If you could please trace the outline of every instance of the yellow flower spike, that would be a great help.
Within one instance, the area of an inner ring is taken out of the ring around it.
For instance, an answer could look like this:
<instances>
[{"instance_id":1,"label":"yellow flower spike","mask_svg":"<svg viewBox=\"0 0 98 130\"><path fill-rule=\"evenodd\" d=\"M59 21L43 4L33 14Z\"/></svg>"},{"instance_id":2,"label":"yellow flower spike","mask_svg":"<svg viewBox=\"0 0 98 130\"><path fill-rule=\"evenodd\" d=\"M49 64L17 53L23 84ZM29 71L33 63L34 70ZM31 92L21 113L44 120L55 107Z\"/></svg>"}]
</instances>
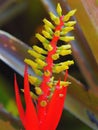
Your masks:
<instances>
[{"instance_id":1,"label":"yellow flower spike","mask_svg":"<svg viewBox=\"0 0 98 130\"><path fill-rule=\"evenodd\" d=\"M41 95L42 93L42 91L40 87L35 87L35 91L37 95Z\"/></svg>"},{"instance_id":2,"label":"yellow flower spike","mask_svg":"<svg viewBox=\"0 0 98 130\"><path fill-rule=\"evenodd\" d=\"M48 33L48 32L43 30L42 33L46 38L51 39L52 39L52 35L51 37L50 33Z\"/></svg>"},{"instance_id":3,"label":"yellow flower spike","mask_svg":"<svg viewBox=\"0 0 98 130\"><path fill-rule=\"evenodd\" d=\"M38 99L38 96L31 91L30 90L30 94L31 98L36 99L34 100ZM21 89L22 92L24 92L24 89Z\"/></svg>"},{"instance_id":4,"label":"yellow flower spike","mask_svg":"<svg viewBox=\"0 0 98 130\"><path fill-rule=\"evenodd\" d=\"M59 16L62 16L62 9L59 3L58 2L57 8L58 9L56 9Z\"/></svg>"},{"instance_id":5,"label":"yellow flower spike","mask_svg":"<svg viewBox=\"0 0 98 130\"><path fill-rule=\"evenodd\" d=\"M41 58L43 61L45 58L45 56L44 56L40 54L39 54L33 50L28 50L28 53L32 56L36 58Z\"/></svg>"},{"instance_id":6,"label":"yellow flower spike","mask_svg":"<svg viewBox=\"0 0 98 130\"><path fill-rule=\"evenodd\" d=\"M54 29L55 28L53 24L49 21L47 19L43 19L43 21L45 24L46 25L52 29Z\"/></svg>"},{"instance_id":7,"label":"yellow flower spike","mask_svg":"<svg viewBox=\"0 0 98 130\"><path fill-rule=\"evenodd\" d=\"M63 50L59 51L59 54L62 56L64 56L72 53L72 51L70 50Z\"/></svg>"},{"instance_id":8,"label":"yellow flower spike","mask_svg":"<svg viewBox=\"0 0 98 130\"><path fill-rule=\"evenodd\" d=\"M76 9L69 11L67 15L64 16L63 21L65 22L69 20L72 15L73 17L74 13L75 15Z\"/></svg>"},{"instance_id":9,"label":"yellow flower spike","mask_svg":"<svg viewBox=\"0 0 98 130\"><path fill-rule=\"evenodd\" d=\"M66 34L70 31L74 30L74 27L65 27L65 29L64 27L60 33L61 35L65 35Z\"/></svg>"},{"instance_id":10,"label":"yellow flower spike","mask_svg":"<svg viewBox=\"0 0 98 130\"><path fill-rule=\"evenodd\" d=\"M41 80L40 80L36 77L29 75L29 81L32 85L39 86L41 82Z\"/></svg>"},{"instance_id":11,"label":"yellow flower spike","mask_svg":"<svg viewBox=\"0 0 98 130\"><path fill-rule=\"evenodd\" d=\"M65 28L66 26L69 27L70 27L76 24L76 21L70 21L66 23L64 23Z\"/></svg>"},{"instance_id":12,"label":"yellow flower spike","mask_svg":"<svg viewBox=\"0 0 98 130\"><path fill-rule=\"evenodd\" d=\"M29 59L25 58L24 62L28 64L29 65L34 69L38 67L38 64L33 61Z\"/></svg>"},{"instance_id":13,"label":"yellow flower spike","mask_svg":"<svg viewBox=\"0 0 98 130\"><path fill-rule=\"evenodd\" d=\"M55 60L57 60L59 58L59 54L57 53L53 55L52 54L52 59Z\"/></svg>"},{"instance_id":14,"label":"yellow flower spike","mask_svg":"<svg viewBox=\"0 0 98 130\"><path fill-rule=\"evenodd\" d=\"M38 33L34 36L36 36L36 39L37 37L40 42L48 44L49 42L45 37Z\"/></svg>"},{"instance_id":15,"label":"yellow flower spike","mask_svg":"<svg viewBox=\"0 0 98 130\"><path fill-rule=\"evenodd\" d=\"M40 48L36 46L35 45L31 52L29 49L28 53L34 58L35 62L31 60L25 59L25 62L30 65L33 69L33 70L37 75L41 76L41 82L37 79L34 78L36 77L28 77L27 65L25 68L24 77L24 93L26 104L26 115L25 112L22 106L20 98L19 93L18 85L15 77L14 81L15 85L15 90L16 100L21 120L25 129L32 129L36 130L40 129L51 130L57 129L56 128L61 116L63 108L64 100L66 96L67 92L67 87L65 87L69 85L69 82L64 82L59 80L55 82L53 78L51 78L54 72L55 73L60 73L65 70L66 70L65 74L64 81L66 81L68 76L68 72L67 70L72 63L73 65L73 61L68 61L64 63L59 64L61 63L55 65L55 63L52 59L56 60L60 55L64 55L70 53L71 53L70 48L70 46L64 46L60 48L58 46L61 46L61 44L59 45L59 40L64 40L62 41L69 42L70 40L74 40L74 37L68 35L64 37L64 34L72 29L66 28L66 30L61 29L66 26L67 27L71 27L76 23L74 22L70 22L66 23L66 22L75 12L76 11L70 11L66 16L62 15L62 10L60 4L58 4L57 7L57 12L59 16L60 17L56 17L54 14L50 13L51 19L53 19L54 24L53 24L49 21L46 19L43 20L45 29L45 31L43 31L41 35L38 33L36 34L36 38L40 41L47 53L45 51L43 54L43 49ZM29 78L34 86L35 93L31 92L30 91L28 83L28 78ZM33 104L30 95L35 99ZM55 108L57 109L58 113L57 115L55 112ZM34 121L32 121L31 116L32 114L33 116ZM53 114L54 114L55 119L52 118ZM59 33L62 32L63 36ZM24 121L26 119L28 122ZM30 100L30 103L27 102ZM65 21L63 21L63 17L64 19ZM45 63L46 61L47 65ZM48 40L49 39L50 39L52 40ZM52 39L51 38L52 35Z\"/></svg>"},{"instance_id":16,"label":"yellow flower spike","mask_svg":"<svg viewBox=\"0 0 98 130\"><path fill-rule=\"evenodd\" d=\"M53 31L52 30L49 26L45 25L44 26L45 30L49 33L51 34L49 35L53 35Z\"/></svg>"},{"instance_id":17,"label":"yellow flower spike","mask_svg":"<svg viewBox=\"0 0 98 130\"><path fill-rule=\"evenodd\" d=\"M63 45L59 47L58 47L57 51L62 50L66 50L71 48L71 45L69 44L65 44L67 45Z\"/></svg>"},{"instance_id":18,"label":"yellow flower spike","mask_svg":"<svg viewBox=\"0 0 98 130\"><path fill-rule=\"evenodd\" d=\"M60 37L60 40L67 42L71 41L75 39L74 36L63 36L65 37Z\"/></svg>"},{"instance_id":19,"label":"yellow flower spike","mask_svg":"<svg viewBox=\"0 0 98 130\"><path fill-rule=\"evenodd\" d=\"M59 73L67 69L69 69L69 67L67 66L62 66L64 65L60 66L54 65L53 70L54 73Z\"/></svg>"},{"instance_id":20,"label":"yellow flower spike","mask_svg":"<svg viewBox=\"0 0 98 130\"><path fill-rule=\"evenodd\" d=\"M37 57L35 61L39 64L39 65L43 67L47 65L45 62L38 58Z\"/></svg>"},{"instance_id":21,"label":"yellow flower spike","mask_svg":"<svg viewBox=\"0 0 98 130\"><path fill-rule=\"evenodd\" d=\"M34 44L33 48L35 51L41 54L47 54L47 51L46 51L42 48L35 45Z\"/></svg>"},{"instance_id":22,"label":"yellow flower spike","mask_svg":"<svg viewBox=\"0 0 98 130\"><path fill-rule=\"evenodd\" d=\"M57 26L60 22L60 19L51 12L49 13L50 15L50 17L55 23Z\"/></svg>"}]
</instances>

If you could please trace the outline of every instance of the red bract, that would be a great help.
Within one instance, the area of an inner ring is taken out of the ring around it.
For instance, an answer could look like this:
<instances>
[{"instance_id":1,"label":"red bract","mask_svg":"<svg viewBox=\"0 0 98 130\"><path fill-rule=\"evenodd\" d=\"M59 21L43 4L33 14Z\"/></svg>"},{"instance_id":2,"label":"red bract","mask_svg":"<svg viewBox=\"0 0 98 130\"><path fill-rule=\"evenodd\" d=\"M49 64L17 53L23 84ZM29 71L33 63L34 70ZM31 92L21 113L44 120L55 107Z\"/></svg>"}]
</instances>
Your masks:
<instances>
[{"instance_id":1,"label":"red bract","mask_svg":"<svg viewBox=\"0 0 98 130\"><path fill-rule=\"evenodd\" d=\"M60 82L59 80L56 86L56 88L52 97L50 101L48 101L46 106L45 107L45 113L41 113L41 117L44 117L45 115L45 120L42 120L40 121L38 117L38 112L39 114L37 107L39 106L35 107L32 101L32 99L30 95L30 90L29 86L28 77L27 67L25 67L24 78L24 95L26 106L26 110L24 111L21 101L18 87L16 79L16 75L14 81L15 90L16 100L16 101L20 117L21 120L25 129L28 130L55 130L57 126L60 119L63 108L64 102L64 100L66 96L67 87L63 86L64 87L60 87ZM41 109L41 107L43 106L39 105L40 109ZM42 121L44 121L44 122L40 122ZM45 85L44 87L46 87Z\"/></svg>"},{"instance_id":2,"label":"red bract","mask_svg":"<svg viewBox=\"0 0 98 130\"><path fill-rule=\"evenodd\" d=\"M38 119L34 105L32 102L32 100L30 94L29 84L28 79L27 67L25 67L24 78L24 95L26 106L26 111L24 111L22 105L21 101L18 87L16 79L16 75L15 78L15 83L14 81L15 86L14 84L15 88L16 100L17 104L20 117L21 120L26 130L32 130L30 129L39 130L39 126Z\"/></svg>"}]
</instances>

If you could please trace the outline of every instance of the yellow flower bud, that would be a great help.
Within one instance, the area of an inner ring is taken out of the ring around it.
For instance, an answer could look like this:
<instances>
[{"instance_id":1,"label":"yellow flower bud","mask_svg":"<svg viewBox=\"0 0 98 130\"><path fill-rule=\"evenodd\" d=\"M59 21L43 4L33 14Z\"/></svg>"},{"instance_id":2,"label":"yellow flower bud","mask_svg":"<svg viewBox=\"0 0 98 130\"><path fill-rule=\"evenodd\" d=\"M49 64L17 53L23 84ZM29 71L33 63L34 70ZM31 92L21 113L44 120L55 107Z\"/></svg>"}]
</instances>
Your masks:
<instances>
[{"instance_id":1,"label":"yellow flower bud","mask_svg":"<svg viewBox=\"0 0 98 130\"><path fill-rule=\"evenodd\" d=\"M33 70L34 69L38 67L38 64L33 61L29 59L25 58L24 62L31 66Z\"/></svg>"},{"instance_id":2,"label":"yellow flower bud","mask_svg":"<svg viewBox=\"0 0 98 130\"><path fill-rule=\"evenodd\" d=\"M29 75L29 79L30 83L34 85L37 81L37 77L36 77Z\"/></svg>"},{"instance_id":3,"label":"yellow flower bud","mask_svg":"<svg viewBox=\"0 0 98 130\"><path fill-rule=\"evenodd\" d=\"M41 70L37 69L33 69L36 74L40 76L44 75L43 74Z\"/></svg>"},{"instance_id":4,"label":"yellow flower bud","mask_svg":"<svg viewBox=\"0 0 98 130\"><path fill-rule=\"evenodd\" d=\"M59 54L63 56L73 53L72 52L71 50L62 50L58 52L60 53Z\"/></svg>"},{"instance_id":5,"label":"yellow flower bud","mask_svg":"<svg viewBox=\"0 0 98 130\"><path fill-rule=\"evenodd\" d=\"M68 32L74 30L74 27L67 27L63 28L60 34L63 35L67 34Z\"/></svg>"},{"instance_id":6,"label":"yellow flower bud","mask_svg":"<svg viewBox=\"0 0 98 130\"><path fill-rule=\"evenodd\" d=\"M60 73L60 72L65 70L69 68L68 66L62 66L64 65L60 66L54 65L53 70L54 73Z\"/></svg>"},{"instance_id":7,"label":"yellow flower bud","mask_svg":"<svg viewBox=\"0 0 98 130\"><path fill-rule=\"evenodd\" d=\"M35 45L34 44L33 48L35 51L41 54L47 54L47 51L46 51L42 48Z\"/></svg>"},{"instance_id":8,"label":"yellow flower bud","mask_svg":"<svg viewBox=\"0 0 98 130\"><path fill-rule=\"evenodd\" d=\"M71 48L71 45L69 44L65 45L63 45L57 48L59 49L56 51L61 50L66 50Z\"/></svg>"},{"instance_id":9,"label":"yellow flower bud","mask_svg":"<svg viewBox=\"0 0 98 130\"><path fill-rule=\"evenodd\" d=\"M57 54L52 55L52 59L55 60L57 60L59 58L59 54L55 53Z\"/></svg>"},{"instance_id":10,"label":"yellow flower bud","mask_svg":"<svg viewBox=\"0 0 98 130\"><path fill-rule=\"evenodd\" d=\"M69 60L64 62L59 63L59 65L64 66L69 66L75 63L74 62L73 60Z\"/></svg>"},{"instance_id":11,"label":"yellow flower bud","mask_svg":"<svg viewBox=\"0 0 98 130\"><path fill-rule=\"evenodd\" d=\"M29 75L29 81L32 85L39 86L41 82L41 80L40 80L36 77Z\"/></svg>"},{"instance_id":12,"label":"yellow flower bud","mask_svg":"<svg viewBox=\"0 0 98 130\"><path fill-rule=\"evenodd\" d=\"M40 87L35 87L35 90L37 95L41 95L42 93L42 91Z\"/></svg>"},{"instance_id":13,"label":"yellow flower bud","mask_svg":"<svg viewBox=\"0 0 98 130\"><path fill-rule=\"evenodd\" d=\"M65 22L69 20L72 15L73 17L74 13L75 15L76 9L69 11L67 15L64 16L63 21Z\"/></svg>"},{"instance_id":14,"label":"yellow flower bud","mask_svg":"<svg viewBox=\"0 0 98 130\"><path fill-rule=\"evenodd\" d=\"M62 16L62 9L59 3L58 2L57 8L57 12L59 16Z\"/></svg>"},{"instance_id":15,"label":"yellow flower bud","mask_svg":"<svg viewBox=\"0 0 98 130\"><path fill-rule=\"evenodd\" d=\"M55 23L57 26L60 22L60 19L51 12L49 13L51 18Z\"/></svg>"},{"instance_id":16,"label":"yellow flower bud","mask_svg":"<svg viewBox=\"0 0 98 130\"><path fill-rule=\"evenodd\" d=\"M49 26L45 25L44 26L45 30L49 33L51 34L49 35L53 35L53 31L52 30Z\"/></svg>"},{"instance_id":17,"label":"yellow flower bud","mask_svg":"<svg viewBox=\"0 0 98 130\"><path fill-rule=\"evenodd\" d=\"M43 61L45 58L45 56L44 56L40 54L39 54L33 50L28 50L28 53L32 56L36 58L41 58Z\"/></svg>"},{"instance_id":18,"label":"yellow flower bud","mask_svg":"<svg viewBox=\"0 0 98 130\"><path fill-rule=\"evenodd\" d=\"M44 37L38 33L37 32L36 37L39 39L40 43L41 41L43 45L46 50L51 51L52 50L52 46L50 45L48 40Z\"/></svg>"},{"instance_id":19,"label":"yellow flower bud","mask_svg":"<svg viewBox=\"0 0 98 130\"><path fill-rule=\"evenodd\" d=\"M55 28L53 24L49 21L47 19L43 19L43 21L45 24L46 25L51 28L54 29Z\"/></svg>"},{"instance_id":20,"label":"yellow flower bud","mask_svg":"<svg viewBox=\"0 0 98 130\"><path fill-rule=\"evenodd\" d=\"M58 37L60 36L60 31L55 31L54 35Z\"/></svg>"},{"instance_id":21,"label":"yellow flower bud","mask_svg":"<svg viewBox=\"0 0 98 130\"><path fill-rule=\"evenodd\" d=\"M67 82L63 81L60 81L60 86L67 86L71 84L71 82L65 81Z\"/></svg>"},{"instance_id":22,"label":"yellow flower bud","mask_svg":"<svg viewBox=\"0 0 98 130\"><path fill-rule=\"evenodd\" d=\"M38 58L35 60L38 64L39 65L43 67L47 65L45 62Z\"/></svg>"},{"instance_id":23,"label":"yellow flower bud","mask_svg":"<svg viewBox=\"0 0 98 130\"><path fill-rule=\"evenodd\" d=\"M71 60L66 61L68 62L68 65L71 65L75 63L73 62L75 61Z\"/></svg>"},{"instance_id":24,"label":"yellow flower bud","mask_svg":"<svg viewBox=\"0 0 98 130\"><path fill-rule=\"evenodd\" d=\"M60 40L67 42L74 40L74 36L63 36L65 37L60 37Z\"/></svg>"},{"instance_id":25,"label":"yellow flower bud","mask_svg":"<svg viewBox=\"0 0 98 130\"><path fill-rule=\"evenodd\" d=\"M43 30L42 33L46 38L52 39L52 35L51 37L50 33L48 33L48 32Z\"/></svg>"},{"instance_id":26,"label":"yellow flower bud","mask_svg":"<svg viewBox=\"0 0 98 130\"><path fill-rule=\"evenodd\" d=\"M70 22L64 23L65 26L70 27L76 24L76 21L68 21Z\"/></svg>"},{"instance_id":27,"label":"yellow flower bud","mask_svg":"<svg viewBox=\"0 0 98 130\"><path fill-rule=\"evenodd\" d=\"M49 44L43 43L44 48L49 51L51 51L53 49L51 45Z\"/></svg>"},{"instance_id":28,"label":"yellow flower bud","mask_svg":"<svg viewBox=\"0 0 98 130\"><path fill-rule=\"evenodd\" d=\"M36 39L37 37L39 41L43 43L49 43L49 42L46 38L41 35L41 34L38 33L34 36L36 36Z\"/></svg>"}]
</instances>

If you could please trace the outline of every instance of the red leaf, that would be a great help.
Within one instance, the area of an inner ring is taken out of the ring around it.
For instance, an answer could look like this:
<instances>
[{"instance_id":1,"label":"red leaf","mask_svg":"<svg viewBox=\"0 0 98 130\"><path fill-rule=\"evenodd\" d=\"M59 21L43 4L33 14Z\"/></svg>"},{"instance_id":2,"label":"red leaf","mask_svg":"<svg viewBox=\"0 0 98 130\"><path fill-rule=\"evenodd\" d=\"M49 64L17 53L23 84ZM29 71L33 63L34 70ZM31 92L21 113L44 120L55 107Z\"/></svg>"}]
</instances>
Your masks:
<instances>
[{"instance_id":1,"label":"red leaf","mask_svg":"<svg viewBox=\"0 0 98 130\"><path fill-rule=\"evenodd\" d=\"M36 111L34 105L32 101L32 99L30 95L30 91L29 86L28 77L27 66L25 67L24 78L24 94L26 105L26 117L25 115L26 121L26 130L32 130L30 129L34 130L32 129L36 130L39 130L39 125Z\"/></svg>"}]
</instances>

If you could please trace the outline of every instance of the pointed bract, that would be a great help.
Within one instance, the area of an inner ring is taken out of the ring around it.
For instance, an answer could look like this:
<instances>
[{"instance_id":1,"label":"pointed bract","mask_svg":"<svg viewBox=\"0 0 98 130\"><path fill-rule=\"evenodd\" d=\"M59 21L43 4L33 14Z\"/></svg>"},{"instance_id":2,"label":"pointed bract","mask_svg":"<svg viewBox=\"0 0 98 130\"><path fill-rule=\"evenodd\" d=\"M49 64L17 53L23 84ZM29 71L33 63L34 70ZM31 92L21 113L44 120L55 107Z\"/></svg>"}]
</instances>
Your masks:
<instances>
[{"instance_id":1,"label":"pointed bract","mask_svg":"<svg viewBox=\"0 0 98 130\"><path fill-rule=\"evenodd\" d=\"M18 110L20 117L21 120L24 126L25 126L25 113L21 102L20 95L17 82L16 77L16 75L14 75L14 83L15 91L16 101L18 109Z\"/></svg>"},{"instance_id":2,"label":"pointed bract","mask_svg":"<svg viewBox=\"0 0 98 130\"><path fill-rule=\"evenodd\" d=\"M24 94L26 105L26 117L25 115L26 123L26 130L32 130L30 129L39 130L39 125L36 111L34 105L32 101L32 99L30 95L30 90L29 86L28 77L27 66L25 67L24 78Z\"/></svg>"}]
</instances>

